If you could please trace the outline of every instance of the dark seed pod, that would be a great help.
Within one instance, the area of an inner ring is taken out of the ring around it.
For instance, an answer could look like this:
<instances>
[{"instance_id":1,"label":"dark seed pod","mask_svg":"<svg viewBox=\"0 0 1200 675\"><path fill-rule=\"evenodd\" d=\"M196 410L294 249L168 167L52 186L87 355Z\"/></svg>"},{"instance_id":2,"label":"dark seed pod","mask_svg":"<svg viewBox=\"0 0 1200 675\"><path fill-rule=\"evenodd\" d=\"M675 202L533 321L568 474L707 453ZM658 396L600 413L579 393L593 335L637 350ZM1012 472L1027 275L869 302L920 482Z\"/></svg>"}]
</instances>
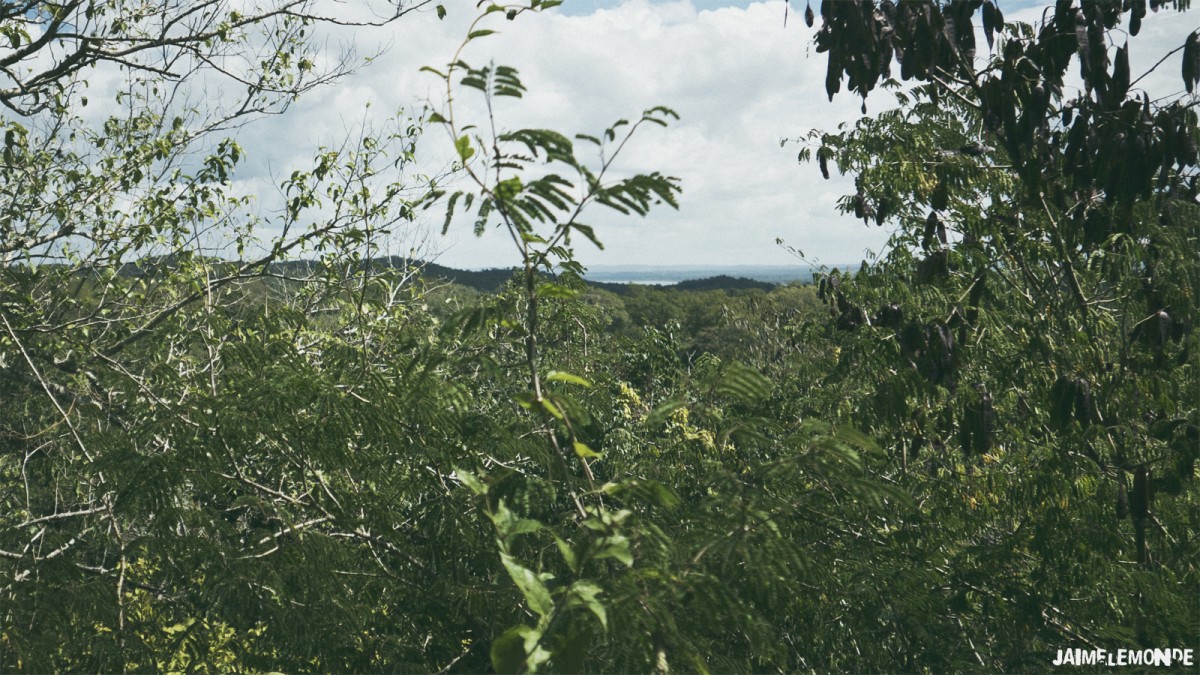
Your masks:
<instances>
[{"instance_id":1,"label":"dark seed pod","mask_svg":"<svg viewBox=\"0 0 1200 675\"><path fill-rule=\"evenodd\" d=\"M921 451L925 444L925 439L919 435L912 439L909 447L910 459L914 459L918 458Z\"/></svg>"},{"instance_id":2,"label":"dark seed pod","mask_svg":"<svg viewBox=\"0 0 1200 675\"><path fill-rule=\"evenodd\" d=\"M922 248L927 251L932 247L933 239L937 231L941 226L940 219L936 211L930 211L926 220L921 243Z\"/></svg>"},{"instance_id":3,"label":"dark seed pod","mask_svg":"<svg viewBox=\"0 0 1200 675\"><path fill-rule=\"evenodd\" d=\"M860 307L851 307L842 312L837 321L836 326L838 330L846 331L850 331L855 329L862 325L869 325L869 320L865 312Z\"/></svg>"},{"instance_id":4,"label":"dark seed pod","mask_svg":"<svg viewBox=\"0 0 1200 675\"><path fill-rule=\"evenodd\" d=\"M877 225L881 225L893 212L893 205L891 200L886 196L880 198L876 204L875 215L875 221Z\"/></svg>"},{"instance_id":5,"label":"dark seed pod","mask_svg":"<svg viewBox=\"0 0 1200 675\"><path fill-rule=\"evenodd\" d=\"M1075 380L1061 375L1055 382L1051 389L1050 396L1050 418L1051 426L1059 431L1068 427L1072 418L1075 404Z\"/></svg>"},{"instance_id":6,"label":"dark seed pod","mask_svg":"<svg viewBox=\"0 0 1200 675\"><path fill-rule=\"evenodd\" d=\"M1138 466L1135 472L1133 488L1130 497L1130 515L1135 522L1145 522L1148 518L1151 499L1149 474L1145 466Z\"/></svg>"},{"instance_id":7,"label":"dark seed pod","mask_svg":"<svg viewBox=\"0 0 1200 675\"><path fill-rule=\"evenodd\" d=\"M828 299L832 302L841 294L840 283L840 276L836 275L825 276L824 280L827 284L826 289Z\"/></svg>"},{"instance_id":8,"label":"dark seed pod","mask_svg":"<svg viewBox=\"0 0 1200 675\"><path fill-rule=\"evenodd\" d=\"M1160 347L1166 344L1172 333L1173 320L1167 312L1163 311L1158 311L1154 318L1154 325L1156 346Z\"/></svg>"},{"instance_id":9,"label":"dark seed pod","mask_svg":"<svg viewBox=\"0 0 1200 675\"><path fill-rule=\"evenodd\" d=\"M930 283L934 281L947 278L949 274L948 255L948 251L944 249L931 252L924 260L918 264L917 277L918 282L923 283Z\"/></svg>"},{"instance_id":10,"label":"dark seed pod","mask_svg":"<svg viewBox=\"0 0 1200 675\"><path fill-rule=\"evenodd\" d=\"M1171 338L1173 333L1174 322L1172 318L1167 312L1161 310L1151 314L1136 325L1130 335L1131 339L1138 341L1155 350L1161 354L1162 349Z\"/></svg>"},{"instance_id":11,"label":"dark seed pod","mask_svg":"<svg viewBox=\"0 0 1200 675\"><path fill-rule=\"evenodd\" d=\"M980 414L981 422L981 439L979 444L982 452L987 452L991 450L993 446L997 419L997 414L994 408L991 393L983 390L981 393Z\"/></svg>"},{"instance_id":12,"label":"dark seed pod","mask_svg":"<svg viewBox=\"0 0 1200 675\"><path fill-rule=\"evenodd\" d=\"M970 325L976 324L978 320L979 309L986 286L987 278L986 274L987 270L985 267L976 277L970 289L968 300L968 307L965 318Z\"/></svg>"},{"instance_id":13,"label":"dark seed pod","mask_svg":"<svg viewBox=\"0 0 1200 675\"><path fill-rule=\"evenodd\" d=\"M929 337L927 327L916 321L908 321L900 332L900 344L902 352L911 365L916 365L915 361L927 350Z\"/></svg>"},{"instance_id":14,"label":"dark seed pod","mask_svg":"<svg viewBox=\"0 0 1200 675\"><path fill-rule=\"evenodd\" d=\"M875 316L873 323L879 326L889 328L895 330L900 330L903 324L903 310L900 305L893 303L892 304L881 306Z\"/></svg>"},{"instance_id":15,"label":"dark seed pod","mask_svg":"<svg viewBox=\"0 0 1200 675\"><path fill-rule=\"evenodd\" d=\"M977 397L969 406L965 412L962 424L960 428L960 438L964 454L969 457L978 454L983 454L990 451L993 445L996 420L996 414L991 395L982 384L976 384Z\"/></svg>"},{"instance_id":16,"label":"dark seed pod","mask_svg":"<svg viewBox=\"0 0 1200 675\"><path fill-rule=\"evenodd\" d=\"M942 384L953 391L954 387L953 371L955 359L955 348L953 336L951 330L944 324L938 322L929 325L926 329L928 338L928 349L919 364L919 370L924 377L934 384Z\"/></svg>"},{"instance_id":17,"label":"dark seed pod","mask_svg":"<svg viewBox=\"0 0 1200 675\"><path fill-rule=\"evenodd\" d=\"M985 154L989 150L979 143L975 142L963 146L959 148L959 152L964 155L971 157L979 157Z\"/></svg>"},{"instance_id":18,"label":"dark seed pod","mask_svg":"<svg viewBox=\"0 0 1200 675\"><path fill-rule=\"evenodd\" d=\"M943 211L948 208L949 191L945 181L939 180L930 197L930 205L934 210Z\"/></svg>"},{"instance_id":19,"label":"dark seed pod","mask_svg":"<svg viewBox=\"0 0 1200 675\"><path fill-rule=\"evenodd\" d=\"M1110 85L1113 89L1113 97L1123 99L1130 86L1130 69L1128 48L1127 45L1118 49L1114 62L1113 73Z\"/></svg>"},{"instance_id":20,"label":"dark seed pod","mask_svg":"<svg viewBox=\"0 0 1200 675\"><path fill-rule=\"evenodd\" d=\"M948 372L952 368L955 351L954 337L948 327L940 323L935 323L930 330L932 346L931 352L944 372Z\"/></svg>"},{"instance_id":21,"label":"dark seed pod","mask_svg":"<svg viewBox=\"0 0 1200 675\"><path fill-rule=\"evenodd\" d=\"M1140 30L1142 20L1147 12L1147 0L1132 0L1130 23L1130 35L1137 36Z\"/></svg>"},{"instance_id":22,"label":"dark seed pod","mask_svg":"<svg viewBox=\"0 0 1200 675\"><path fill-rule=\"evenodd\" d=\"M1185 43L1182 59L1182 75L1186 89L1190 95L1200 80L1200 31L1195 31L1190 34Z\"/></svg>"},{"instance_id":23,"label":"dark seed pod","mask_svg":"<svg viewBox=\"0 0 1200 675\"><path fill-rule=\"evenodd\" d=\"M996 13L998 13L994 5L991 0L985 0L982 9L982 25L988 45L990 51L994 45L994 33L998 28ZM1002 19L1000 24L1002 26Z\"/></svg>"},{"instance_id":24,"label":"dark seed pod","mask_svg":"<svg viewBox=\"0 0 1200 675\"><path fill-rule=\"evenodd\" d=\"M1074 381L1074 410L1075 418L1081 425L1085 427L1091 424L1094 420L1094 403L1090 383L1085 379L1079 378Z\"/></svg>"}]
</instances>

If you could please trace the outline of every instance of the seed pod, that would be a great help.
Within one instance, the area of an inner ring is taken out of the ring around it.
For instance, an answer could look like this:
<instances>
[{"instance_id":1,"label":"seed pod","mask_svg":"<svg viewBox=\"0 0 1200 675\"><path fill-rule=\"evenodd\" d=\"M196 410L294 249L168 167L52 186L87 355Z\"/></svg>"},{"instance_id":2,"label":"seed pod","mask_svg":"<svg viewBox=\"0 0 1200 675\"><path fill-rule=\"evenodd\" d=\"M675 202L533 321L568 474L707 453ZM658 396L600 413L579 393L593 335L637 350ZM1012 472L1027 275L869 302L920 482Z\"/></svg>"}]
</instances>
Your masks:
<instances>
[{"instance_id":1,"label":"seed pod","mask_svg":"<svg viewBox=\"0 0 1200 675\"><path fill-rule=\"evenodd\" d=\"M975 388L978 393L977 398L970 404L965 412L962 424L960 428L960 438L964 454L969 457L976 454L982 454L992 450L996 420L996 415L991 395L982 384L976 384Z\"/></svg>"},{"instance_id":2,"label":"seed pod","mask_svg":"<svg viewBox=\"0 0 1200 675\"><path fill-rule=\"evenodd\" d=\"M917 277L918 282L923 283L930 283L936 280L946 279L949 275L949 268L948 251L943 249L932 252L918 264Z\"/></svg>"},{"instance_id":3,"label":"seed pod","mask_svg":"<svg viewBox=\"0 0 1200 675\"><path fill-rule=\"evenodd\" d=\"M971 157L979 157L985 154L990 149L977 142L972 142L972 143L959 147L959 152L964 155Z\"/></svg>"},{"instance_id":4,"label":"seed pod","mask_svg":"<svg viewBox=\"0 0 1200 675\"><path fill-rule=\"evenodd\" d=\"M1055 382L1051 389L1050 396L1050 418L1051 426L1060 431L1068 427L1073 413L1075 402L1075 380L1061 375Z\"/></svg>"},{"instance_id":5,"label":"seed pod","mask_svg":"<svg viewBox=\"0 0 1200 675\"><path fill-rule=\"evenodd\" d=\"M1190 34L1185 43L1182 59L1182 75L1187 91L1191 95L1200 79L1200 31L1195 31Z\"/></svg>"},{"instance_id":6,"label":"seed pod","mask_svg":"<svg viewBox=\"0 0 1200 675\"><path fill-rule=\"evenodd\" d=\"M955 349L953 335L947 326L939 322L935 322L926 328L928 339L928 349L920 364L920 371L932 384L942 384L953 391L954 387L953 371L955 358Z\"/></svg>"},{"instance_id":7,"label":"seed pod","mask_svg":"<svg viewBox=\"0 0 1200 675\"><path fill-rule=\"evenodd\" d=\"M1130 497L1130 515L1134 521L1144 523L1148 518L1151 499L1149 475L1144 465L1136 468L1133 487Z\"/></svg>"},{"instance_id":8,"label":"seed pod","mask_svg":"<svg viewBox=\"0 0 1200 675\"><path fill-rule=\"evenodd\" d=\"M1130 35L1137 36L1140 31L1141 23L1143 18L1146 14L1147 10L1147 0L1133 0L1132 5L1130 21Z\"/></svg>"},{"instance_id":9,"label":"seed pod","mask_svg":"<svg viewBox=\"0 0 1200 675\"><path fill-rule=\"evenodd\" d=\"M934 210L941 211L946 210L948 206L949 190L945 180L939 180L931 194L930 199L930 205Z\"/></svg>"},{"instance_id":10,"label":"seed pod","mask_svg":"<svg viewBox=\"0 0 1200 675\"><path fill-rule=\"evenodd\" d=\"M928 251L932 247L933 239L940 225L940 219L936 211L930 211L926 220L921 243L922 249Z\"/></svg>"},{"instance_id":11,"label":"seed pod","mask_svg":"<svg viewBox=\"0 0 1200 675\"><path fill-rule=\"evenodd\" d=\"M1116 514L1118 519L1124 519L1129 517L1129 501L1125 483L1123 472L1118 483L1118 490L1116 506Z\"/></svg>"},{"instance_id":12,"label":"seed pod","mask_svg":"<svg viewBox=\"0 0 1200 675\"><path fill-rule=\"evenodd\" d=\"M893 212L893 205L891 200L885 196L880 198L877 202L875 212L875 221L877 225L882 225L883 221L887 219Z\"/></svg>"},{"instance_id":13,"label":"seed pod","mask_svg":"<svg viewBox=\"0 0 1200 675\"><path fill-rule=\"evenodd\" d=\"M878 326L890 328L894 330L900 330L903 324L903 310L900 305L893 303L892 304L881 306L872 322Z\"/></svg>"},{"instance_id":14,"label":"seed pod","mask_svg":"<svg viewBox=\"0 0 1200 675\"><path fill-rule=\"evenodd\" d=\"M909 321L900 332L900 343L902 355L911 366L916 367L918 360L928 348L928 328L916 321Z\"/></svg>"},{"instance_id":15,"label":"seed pod","mask_svg":"<svg viewBox=\"0 0 1200 675\"><path fill-rule=\"evenodd\" d=\"M1086 427L1094 421L1094 403L1090 383L1085 379L1079 378L1074 381L1074 410L1075 418L1082 426Z\"/></svg>"},{"instance_id":16,"label":"seed pod","mask_svg":"<svg viewBox=\"0 0 1200 675\"><path fill-rule=\"evenodd\" d=\"M848 308L839 317L836 324L836 329L844 331L851 331L864 324L869 325L869 321L864 311L857 306Z\"/></svg>"}]
</instances>

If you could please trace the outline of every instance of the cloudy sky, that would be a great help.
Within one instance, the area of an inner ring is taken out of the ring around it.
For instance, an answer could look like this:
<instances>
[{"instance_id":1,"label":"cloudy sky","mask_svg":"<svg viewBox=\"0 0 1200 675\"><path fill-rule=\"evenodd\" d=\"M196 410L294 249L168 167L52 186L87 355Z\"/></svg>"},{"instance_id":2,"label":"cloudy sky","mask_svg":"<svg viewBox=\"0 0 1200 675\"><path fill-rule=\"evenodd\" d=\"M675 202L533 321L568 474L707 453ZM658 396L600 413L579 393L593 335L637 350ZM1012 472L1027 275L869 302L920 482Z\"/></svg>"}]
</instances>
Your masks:
<instances>
[{"instance_id":1,"label":"cloudy sky","mask_svg":"<svg viewBox=\"0 0 1200 675\"><path fill-rule=\"evenodd\" d=\"M835 213L836 198L851 189L849 180L822 181L815 166L796 164L797 145L780 146L781 139L799 137L812 128L830 129L859 117L859 99L842 94L829 103L823 87L825 60L811 49L812 33L803 23L804 2L793 1L785 27L784 1L682 0L567 0L562 8L508 22L496 14L498 34L471 44L463 59L475 65L494 60L517 68L530 92L518 105L501 108L501 123L596 134L617 118L637 116L644 108L666 104L683 118L669 129L648 129L624 158L623 167L631 172L656 170L681 178L684 190L679 211L659 210L643 220L595 211L583 221L594 225L607 250L578 246L584 264L709 265L790 264L798 261L774 242L779 238L825 264L853 263L884 244L887 232ZM474 2L445 1L450 16L439 21L432 9L409 15L383 32L355 34L362 54L384 45L385 52L355 75L302 101L284 116L258 123L243 143L252 158L250 180L271 180L303 162L318 144L333 144L361 123L378 124L395 110L442 101L436 77L418 71L422 65L441 66L450 58L472 18ZM511 242L497 231L476 240L464 222L447 236L431 239L440 263L462 267L508 266L515 262ZM1133 51L1135 77L1196 27L1200 14L1163 11L1147 19ZM1166 95L1181 90L1178 64L1171 60L1144 84ZM1042 13L1037 3L999 0L1009 19L1035 19ZM449 140L435 128L425 144L430 168L444 160ZM867 100L870 112L888 105L885 94ZM439 228L441 219L431 216L429 226Z\"/></svg>"}]
</instances>

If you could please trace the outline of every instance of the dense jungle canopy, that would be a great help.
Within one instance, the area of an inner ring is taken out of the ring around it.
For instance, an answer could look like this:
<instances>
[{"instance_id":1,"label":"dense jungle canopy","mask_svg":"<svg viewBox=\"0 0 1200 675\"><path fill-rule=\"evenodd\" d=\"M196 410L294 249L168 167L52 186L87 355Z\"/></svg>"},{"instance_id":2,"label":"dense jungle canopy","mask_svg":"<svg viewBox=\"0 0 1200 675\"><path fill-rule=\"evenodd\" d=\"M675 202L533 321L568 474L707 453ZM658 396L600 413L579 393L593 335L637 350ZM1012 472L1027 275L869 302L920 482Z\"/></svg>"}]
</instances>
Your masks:
<instances>
[{"instance_id":1,"label":"dense jungle canopy","mask_svg":"<svg viewBox=\"0 0 1200 675\"><path fill-rule=\"evenodd\" d=\"M595 212L652 218L688 188L668 174L624 170L623 151L678 116L662 105L602 130L512 128L493 104L528 93L515 67L466 63L463 53L430 56L429 76L445 94L427 110L316 152L310 166L280 180L281 210L263 214L235 186L246 155L234 136L241 126L266 123L358 63L317 57L321 28L363 29L459 12L479 12L463 42L485 51L489 34L507 21L535 21L559 2L455 6L423 2L197 1L25 0L0 4L0 186L0 672L668 672L1026 672L1048 670L1059 649L1200 648L1200 382L1198 378L1200 30L1164 50L1156 69L1178 69L1178 92L1151 99L1128 64L1148 11L1196 22L1187 2L1058 0L1033 24L1006 22L997 0L837 0L806 8L829 96L895 96L898 106L797 140L804 175L854 179L839 208L893 234L885 254L852 269L824 269L810 285L702 289L588 288L575 250L604 242ZM510 234L509 273L489 292L450 282L387 250L390 235L420 220ZM435 176L411 172L425 137L444 134L454 164Z\"/></svg>"}]
</instances>

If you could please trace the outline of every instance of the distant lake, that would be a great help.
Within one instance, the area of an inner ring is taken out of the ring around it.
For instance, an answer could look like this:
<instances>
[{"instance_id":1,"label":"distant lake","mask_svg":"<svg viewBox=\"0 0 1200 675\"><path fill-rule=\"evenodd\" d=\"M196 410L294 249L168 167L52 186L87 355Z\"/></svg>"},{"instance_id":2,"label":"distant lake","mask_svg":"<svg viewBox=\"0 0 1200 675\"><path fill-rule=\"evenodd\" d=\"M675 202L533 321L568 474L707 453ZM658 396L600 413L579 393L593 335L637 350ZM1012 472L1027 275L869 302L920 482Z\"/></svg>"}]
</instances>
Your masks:
<instances>
[{"instance_id":1,"label":"distant lake","mask_svg":"<svg viewBox=\"0 0 1200 675\"><path fill-rule=\"evenodd\" d=\"M588 268L585 278L591 281L609 283L630 283L648 285L671 285L684 281L703 279L724 275L777 284L784 284L793 282L812 283L814 268L804 265L782 266L646 266L597 265Z\"/></svg>"}]
</instances>

